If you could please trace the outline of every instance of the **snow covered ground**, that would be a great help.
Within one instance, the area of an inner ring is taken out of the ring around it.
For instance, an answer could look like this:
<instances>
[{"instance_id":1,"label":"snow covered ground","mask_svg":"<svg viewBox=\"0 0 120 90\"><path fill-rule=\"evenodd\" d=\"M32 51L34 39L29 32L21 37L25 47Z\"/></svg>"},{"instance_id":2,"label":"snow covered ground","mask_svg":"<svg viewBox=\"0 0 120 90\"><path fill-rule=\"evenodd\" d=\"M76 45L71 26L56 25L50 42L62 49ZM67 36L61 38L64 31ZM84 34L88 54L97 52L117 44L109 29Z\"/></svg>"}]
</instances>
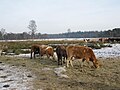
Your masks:
<instances>
[{"instance_id":1,"label":"snow covered ground","mask_svg":"<svg viewBox=\"0 0 120 90\"><path fill-rule=\"evenodd\" d=\"M100 49L95 49L94 52L97 57L101 57L105 58L112 57L119 57L120 55L120 44L112 44L112 47L107 47Z\"/></svg>"}]
</instances>

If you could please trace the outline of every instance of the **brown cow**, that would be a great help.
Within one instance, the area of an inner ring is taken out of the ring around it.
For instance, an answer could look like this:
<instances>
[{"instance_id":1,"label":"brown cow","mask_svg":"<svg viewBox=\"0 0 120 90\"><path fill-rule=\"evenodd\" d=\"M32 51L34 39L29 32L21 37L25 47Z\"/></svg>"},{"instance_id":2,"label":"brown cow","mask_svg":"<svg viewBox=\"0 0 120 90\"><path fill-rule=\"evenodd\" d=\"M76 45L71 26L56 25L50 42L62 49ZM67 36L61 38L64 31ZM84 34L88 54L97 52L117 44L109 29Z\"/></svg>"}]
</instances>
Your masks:
<instances>
[{"instance_id":1,"label":"brown cow","mask_svg":"<svg viewBox=\"0 0 120 90\"><path fill-rule=\"evenodd\" d=\"M34 52L34 57L35 59L35 54L39 54L40 56L40 48L41 46L37 44L35 44L31 46L31 57L30 57L32 60L32 55Z\"/></svg>"},{"instance_id":2,"label":"brown cow","mask_svg":"<svg viewBox=\"0 0 120 90\"><path fill-rule=\"evenodd\" d=\"M98 60L97 60L93 51L91 48L83 46L78 46L80 45L76 46L68 46L66 49L68 58L67 61L67 67L69 67L69 61L71 65L73 68L72 60L73 58L78 59L82 59L83 63L85 60L88 62L90 61L94 63L93 64L96 68L99 67Z\"/></svg>"},{"instance_id":3,"label":"brown cow","mask_svg":"<svg viewBox=\"0 0 120 90\"><path fill-rule=\"evenodd\" d=\"M61 46L57 46L56 48L56 52L58 59L58 65L62 65L63 60L64 58L64 63L66 58L67 60L67 54L66 49L62 44Z\"/></svg>"}]
</instances>

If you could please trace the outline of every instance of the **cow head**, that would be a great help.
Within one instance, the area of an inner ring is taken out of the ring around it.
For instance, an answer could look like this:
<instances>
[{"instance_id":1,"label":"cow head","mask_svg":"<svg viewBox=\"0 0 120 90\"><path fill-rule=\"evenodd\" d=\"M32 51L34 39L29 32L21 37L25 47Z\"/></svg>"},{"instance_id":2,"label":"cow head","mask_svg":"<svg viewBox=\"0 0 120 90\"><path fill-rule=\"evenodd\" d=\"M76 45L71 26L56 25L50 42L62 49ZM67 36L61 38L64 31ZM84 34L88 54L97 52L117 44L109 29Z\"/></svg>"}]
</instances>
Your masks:
<instances>
[{"instance_id":1,"label":"cow head","mask_svg":"<svg viewBox=\"0 0 120 90\"><path fill-rule=\"evenodd\" d=\"M95 68L99 68L100 66L99 61L98 63L98 59L95 63L94 61L93 63L95 67Z\"/></svg>"}]
</instances>

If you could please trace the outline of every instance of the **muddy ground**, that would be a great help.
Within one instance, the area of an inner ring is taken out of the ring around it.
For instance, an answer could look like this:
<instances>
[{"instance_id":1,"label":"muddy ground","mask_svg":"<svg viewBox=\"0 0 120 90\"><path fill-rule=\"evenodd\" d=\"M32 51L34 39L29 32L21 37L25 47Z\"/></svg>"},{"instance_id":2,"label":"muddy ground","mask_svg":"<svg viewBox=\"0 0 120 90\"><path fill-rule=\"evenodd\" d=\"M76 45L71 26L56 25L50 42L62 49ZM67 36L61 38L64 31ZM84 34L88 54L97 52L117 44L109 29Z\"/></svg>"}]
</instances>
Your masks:
<instances>
[{"instance_id":1,"label":"muddy ground","mask_svg":"<svg viewBox=\"0 0 120 90\"><path fill-rule=\"evenodd\" d=\"M54 60L42 59L36 58L38 59L32 59L32 60L28 58L13 57L9 57L1 56L0 59L0 72L2 71L3 73L3 76L1 72L0 75L0 90L42 90L120 90L120 59L119 57L113 58L97 58L99 59L102 66L98 69L93 68L88 66L86 62L83 67L83 68L80 67L80 63L78 61L74 61L74 67L65 68L65 63L63 66L59 66L58 68L57 62ZM6 72L9 73L6 75L9 75L10 72L15 71L14 73L10 73L13 74L12 80L10 79L9 78L7 82L11 82L13 83L8 83L6 84L5 79L2 79L10 76L5 76L4 74L6 71L6 69L2 67L4 66L10 68L11 71ZM15 79L16 78L21 78L24 80L20 83L18 83L19 79ZM57 73L56 70L61 70L61 73ZM15 76L15 73L16 72L21 72L23 73L17 73ZM14 79L15 80L17 81L15 83Z\"/></svg>"}]
</instances>

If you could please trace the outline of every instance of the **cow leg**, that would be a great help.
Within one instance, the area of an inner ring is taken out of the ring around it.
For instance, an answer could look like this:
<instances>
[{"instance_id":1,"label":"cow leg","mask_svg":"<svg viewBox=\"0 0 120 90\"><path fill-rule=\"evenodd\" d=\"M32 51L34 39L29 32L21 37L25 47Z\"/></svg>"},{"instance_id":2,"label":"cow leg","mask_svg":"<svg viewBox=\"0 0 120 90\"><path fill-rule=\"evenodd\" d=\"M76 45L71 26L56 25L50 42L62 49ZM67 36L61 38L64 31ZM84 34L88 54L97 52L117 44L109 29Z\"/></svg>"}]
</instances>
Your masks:
<instances>
[{"instance_id":1,"label":"cow leg","mask_svg":"<svg viewBox=\"0 0 120 90\"><path fill-rule=\"evenodd\" d=\"M58 57L58 65L60 65L60 59Z\"/></svg>"},{"instance_id":2,"label":"cow leg","mask_svg":"<svg viewBox=\"0 0 120 90\"><path fill-rule=\"evenodd\" d=\"M60 58L58 56L58 65L60 65Z\"/></svg>"},{"instance_id":3,"label":"cow leg","mask_svg":"<svg viewBox=\"0 0 120 90\"><path fill-rule=\"evenodd\" d=\"M43 59L43 55L39 55L41 56L40 59Z\"/></svg>"},{"instance_id":4,"label":"cow leg","mask_svg":"<svg viewBox=\"0 0 120 90\"><path fill-rule=\"evenodd\" d=\"M58 59L58 65L62 65L62 60L60 59Z\"/></svg>"},{"instance_id":5,"label":"cow leg","mask_svg":"<svg viewBox=\"0 0 120 90\"><path fill-rule=\"evenodd\" d=\"M53 55L52 54L52 59L55 60L55 56Z\"/></svg>"},{"instance_id":6,"label":"cow leg","mask_svg":"<svg viewBox=\"0 0 120 90\"><path fill-rule=\"evenodd\" d=\"M63 63L65 63L66 62L66 58L64 56L63 58Z\"/></svg>"},{"instance_id":7,"label":"cow leg","mask_svg":"<svg viewBox=\"0 0 120 90\"><path fill-rule=\"evenodd\" d=\"M47 55L47 58L50 59L50 55Z\"/></svg>"},{"instance_id":8,"label":"cow leg","mask_svg":"<svg viewBox=\"0 0 120 90\"><path fill-rule=\"evenodd\" d=\"M72 59L74 57L71 57L67 59L67 67L69 67L69 62L73 68Z\"/></svg>"},{"instance_id":9,"label":"cow leg","mask_svg":"<svg viewBox=\"0 0 120 90\"><path fill-rule=\"evenodd\" d=\"M58 65L61 65L61 58L58 54Z\"/></svg>"},{"instance_id":10,"label":"cow leg","mask_svg":"<svg viewBox=\"0 0 120 90\"><path fill-rule=\"evenodd\" d=\"M83 67L85 59L83 58L81 64L80 62L81 69ZM81 62L81 59L80 60Z\"/></svg>"},{"instance_id":11,"label":"cow leg","mask_svg":"<svg viewBox=\"0 0 120 90\"><path fill-rule=\"evenodd\" d=\"M31 50L31 55L30 59L32 59L32 52Z\"/></svg>"},{"instance_id":12,"label":"cow leg","mask_svg":"<svg viewBox=\"0 0 120 90\"><path fill-rule=\"evenodd\" d=\"M60 58L60 65L62 65L62 55Z\"/></svg>"},{"instance_id":13,"label":"cow leg","mask_svg":"<svg viewBox=\"0 0 120 90\"><path fill-rule=\"evenodd\" d=\"M39 54L39 59L42 59L42 56L40 51Z\"/></svg>"},{"instance_id":14,"label":"cow leg","mask_svg":"<svg viewBox=\"0 0 120 90\"><path fill-rule=\"evenodd\" d=\"M62 66L62 58L60 59L61 61L60 60L61 64Z\"/></svg>"},{"instance_id":15,"label":"cow leg","mask_svg":"<svg viewBox=\"0 0 120 90\"><path fill-rule=\"evenodd\" d=\"M55 59L54 55L51 55L51 60L55 60Z\"/></svg>"},{"instance_id":16,"label":"cow leg","mask_svg":"<svg viewBox=\"0 0 120 90\"><path fill-rule=\"evenodd\" d=\"M73 66L72 59L71 61L70 59L70 63L73 68Z\"/></svg>"},{"instance_id":17,"label":"cow leg","mask_svg":"<svg viewBox=\"0 0 120 90\"><path fill-rule=\"evenodd\" d=\"M51 55L52 58L50 59L55 60L55 56L53 52Z\"/></svg>"},{"instance_id":18,"label":"cow leg","mask_svg":"<svg viewBox=\"0 0 120 90\"><path fill-rule=\"evenodd\" d=\"M35 51L34 53L34 60L35 58Z\"/></svg>"},{"instance_id":19,"label":"cow leg","mask_svg":"<svg viewBox=\"0 0 120 90\"><path fill-rule=\"evenodd\" d=\"M66 62L67 66L68 68L69 66L69 61L71 60L67 59L67 64Z\"/></svg>"},{"instance_id":20,"label":"cow leg","mask_svg":"<svg viewBox=\"0 0 120 90\"><path fill-rule=\"evenodd\" d=\"M66 62L66 66L69 67L69 65L71 58L67 58Z\"/></svg>"}]
</instances>

